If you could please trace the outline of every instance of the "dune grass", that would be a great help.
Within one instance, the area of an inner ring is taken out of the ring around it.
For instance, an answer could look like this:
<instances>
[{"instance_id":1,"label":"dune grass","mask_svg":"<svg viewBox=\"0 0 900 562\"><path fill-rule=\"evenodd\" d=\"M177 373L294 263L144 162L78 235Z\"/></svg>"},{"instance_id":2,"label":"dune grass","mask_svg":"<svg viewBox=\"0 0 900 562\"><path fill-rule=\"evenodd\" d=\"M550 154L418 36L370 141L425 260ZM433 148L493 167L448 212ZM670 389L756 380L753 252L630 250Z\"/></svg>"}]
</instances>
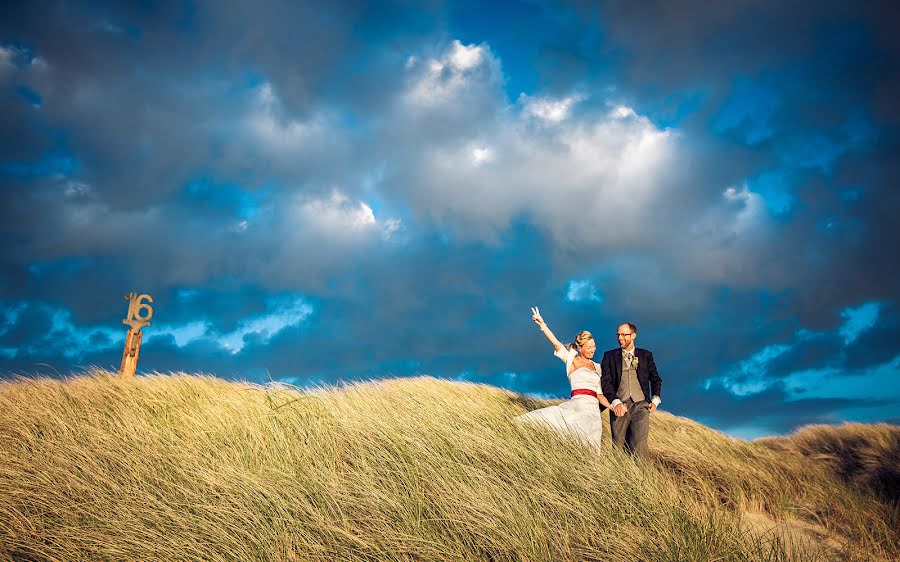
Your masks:
<instances>
[{"instance_id":1,"label":"dune grass","mask_svg":"<svg viewBox=\"0 0 900 562\"><path fill-rule=\"evenodd\" d=\"M875 424L846 423L840 426L812 425L801 428L788 437L773 437L757 440L757 442L778 451L793 453L818 463L840 479L866 492L872 493L890 504L900 501L900 427L883 423Z\"/></svg>"},{"instance_id":2,"label":"dune grass","mask_svg":"<svg viewBox=\"0 0 900 562\"><path fill-rule=\"evenodd\" d=\"M643 560L738 561L894 559L900 547L897 504L844 483L832 468L791 450L733 439L687 419L660 412L651 416L651 461L642 463L605 446L600 453L540 428L513 423L513 416L547 404L493 387L428 378L395 379L312 390L229 382L206 376L152 375L125 382L108 373L95 372L66 380L37 379L0 382L0 560Z\"/></svg>"}]
</instances>

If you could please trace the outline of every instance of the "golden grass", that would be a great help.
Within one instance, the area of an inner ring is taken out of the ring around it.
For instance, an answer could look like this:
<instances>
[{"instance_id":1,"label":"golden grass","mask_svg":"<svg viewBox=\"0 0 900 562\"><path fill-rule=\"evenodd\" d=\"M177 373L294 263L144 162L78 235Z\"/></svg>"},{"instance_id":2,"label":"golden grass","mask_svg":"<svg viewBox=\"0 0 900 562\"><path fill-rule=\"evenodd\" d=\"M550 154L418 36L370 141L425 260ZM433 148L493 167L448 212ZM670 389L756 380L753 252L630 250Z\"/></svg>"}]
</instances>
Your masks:
<instances>
[{"instance_id":1,"label":"golden grass","mask_svg":"<svg viewBox=\"0 0 900 562\"><path fill-rule=\"evenodd\" d=\"M309 391L229 382L206 376L154 375L125 382L106 372L64 380L37 379L0 382L0 560L680 560L739 561L892 559L899 549L897 505L861 492L800 455L734 439L686 419L660 412L651 417L651 462L641 463L606 446L601 454L551 432L511 421L515 415L546 404L498 388L429 378L397 379ZM817 540L791 540L791 530L813 537Z\"/></svg>"},{"instance_id":2,"label":"golden grass","mask_svg":"<svg viewBox=\"0 0 900 562\"><path fill-rule=\"evenodd\" d=\"M893 503L900 501L900 427L887 424L870 424L846 423L840 426L812 425L801 428L788 437L772 437L758 440L757 442L778 451L794 453L819 464L844 481Z\"/></svg>"}]
</instances>

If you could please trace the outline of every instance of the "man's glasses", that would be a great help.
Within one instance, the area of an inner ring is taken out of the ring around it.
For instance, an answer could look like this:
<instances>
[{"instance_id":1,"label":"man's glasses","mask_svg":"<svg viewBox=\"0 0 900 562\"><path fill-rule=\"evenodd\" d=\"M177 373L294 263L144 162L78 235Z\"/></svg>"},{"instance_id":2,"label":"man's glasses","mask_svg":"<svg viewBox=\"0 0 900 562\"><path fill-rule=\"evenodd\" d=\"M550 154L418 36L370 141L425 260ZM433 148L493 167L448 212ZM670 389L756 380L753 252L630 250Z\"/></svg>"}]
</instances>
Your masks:
<instances>
[{"instance_id":1,"label":"man's glasses","mask_svg":"<svg viewBox=\"0 0 900 562\"><path fill-rule=\"evenodd\" d=\"M619 337L629 337L634 335L630 333L629 333L617 333L616 336Z\"/></svg>"}]
</instances>

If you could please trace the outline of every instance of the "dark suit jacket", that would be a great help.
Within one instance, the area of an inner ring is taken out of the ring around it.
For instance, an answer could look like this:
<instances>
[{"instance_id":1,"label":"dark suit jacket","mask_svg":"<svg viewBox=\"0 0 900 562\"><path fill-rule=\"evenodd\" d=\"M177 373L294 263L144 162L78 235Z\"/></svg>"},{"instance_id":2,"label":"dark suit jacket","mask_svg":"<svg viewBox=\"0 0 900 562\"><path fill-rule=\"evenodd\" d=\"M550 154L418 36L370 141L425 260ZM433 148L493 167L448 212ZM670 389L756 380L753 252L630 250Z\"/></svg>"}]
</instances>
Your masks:
<instances>
[{"instance_id":1,"label":"dark suit jacket","mask_svg":"<svg viewBox=\"0 0 900 562\"><path fill-rule=\"evenodd\" d=\"M621 347L604 353L601 363L601 391L611 404L617 397L617 392L622 376L622 360L623 352ZM635 354L638 360L637 376L643 393L649 402L653 396L660 396L662 382L650 351L640 348L635 348Z\"/></svg>"}]
</instances>

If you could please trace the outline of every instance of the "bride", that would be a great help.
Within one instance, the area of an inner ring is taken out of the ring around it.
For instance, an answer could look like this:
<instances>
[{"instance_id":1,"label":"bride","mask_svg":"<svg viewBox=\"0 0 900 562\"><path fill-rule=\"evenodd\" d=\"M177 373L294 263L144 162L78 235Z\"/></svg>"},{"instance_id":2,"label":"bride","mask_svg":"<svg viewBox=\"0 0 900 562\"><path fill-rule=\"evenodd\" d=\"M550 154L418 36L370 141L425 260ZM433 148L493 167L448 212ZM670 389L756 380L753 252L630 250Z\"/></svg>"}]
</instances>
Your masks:
<instances>
[{"instance_id":1,"label":"bride","mask_svg":"<svg viewBox=\"0 0 900 562\"><path fill-rule=\"evenodd\" d=\"M600 366L591 360L597 348L591 333L585 330L578 333L571 345L565 346L556 338L544 321L537 307L532 307L532 318L547 339L553 344L556 356L566 363L566 371L571 387L571 398L563 403L533 411L515 418L515 420L546 425L562 433L571 434L591 445L599 446L601 441L602 423L599 405L608 408L610 403L603 395L600 388Z\"/></svg>"}]
</instances>

